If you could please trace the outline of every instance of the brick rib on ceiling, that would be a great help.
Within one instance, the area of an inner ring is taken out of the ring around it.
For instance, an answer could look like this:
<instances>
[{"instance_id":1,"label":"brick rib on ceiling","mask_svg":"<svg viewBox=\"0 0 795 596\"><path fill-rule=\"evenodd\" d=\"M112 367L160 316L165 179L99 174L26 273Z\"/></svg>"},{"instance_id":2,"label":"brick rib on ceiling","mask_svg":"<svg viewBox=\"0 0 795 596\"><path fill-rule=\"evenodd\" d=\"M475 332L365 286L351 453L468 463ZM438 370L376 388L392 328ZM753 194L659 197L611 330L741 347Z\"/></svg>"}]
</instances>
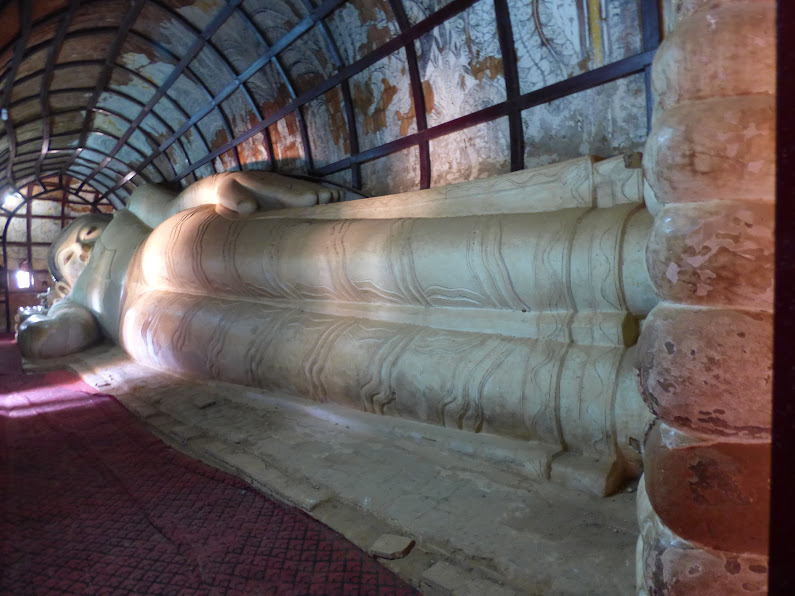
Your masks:
<instances>
[{"instance_id":1,"label":"brick rib on ceiling","mask_svg":"<svg viewBox=\"0 0 795 596\"><path fill-rule=\"evenodd\" d=\"M109 163L108 167L118 174L126 173L130 166L115 156L110 163L116 163L120 164L114 169ZM43 179L56 173L60 173L60 166L53 166L45 171L42 175ZM18 155L17 163L21 163L31 161L20 159L23 157L39 155L37 151ZM109 157L109 153L97 148L86 148L87 151ZM72 149L57 149L50 151L50 155L56 155L68 152L71 157ZM86 156L81 154L76 160L84 160L96 165L102 161L89 160ZM58 158L54 157L45 161L56 161L66 159L65 155ZM119 165L124 172L118 170Z\"/></svg>"},{"instance_id":2,"label":"brick rib on ceiling","mask_svg":"<svg viewBox=\"0 0 795 596\"><path fill-rule=\"evenodd\" d=\"M77 147L71 159L61 168L60 173L65 175L85 146L89 132L93 109L97 104L104 89L108 86L114 65L120 53L128 34L143 8L144 0L132 0L117 30L114 40L110 47L87 108ZM118 208L117 203L111 199L112 204Z\"/></svg>"},{"instance_id":3,"label":"brick rib on ceiling","mask_svg":"<svg viewBox=\"0 0 795 596\"><path fill-rule=\"evenodd\" d=\"M133 120L128 116L112 109L95 107L92 111L96 114L102 114L112 116L129 124ZM86 108L76 107L49 113L46 116L55 118L71 114L84 112ZM142 127L137 130L149 141L150 146L156 146L157 140L151 132ZM35 151L40 156L37 165L38 174L37 179L41 177L40 172L42 164L47 159L41 157L43 151ZM28 120L16 123L17 128L39 121L40 117L35 117ZM163 171L158 163L152 164L159 173L163 180L168 180L169 176ZM127 144L134 150L143 155L142 151L133 145ZM28 155L31 153L19 153L16 162L19 163L19 158L23 155ZM85 146L83 150L97 151L96 149ZM52 133L48 131L47 140L47 145L49 148L49 139ZM113 156L112 159L120 163L124 163ZM125 170L129 171L129 166L127 163ZM95 131L106 132L99 129L94 129ZM80 159L79 155L74 159ZM172 173L174 171L172 163Z\"/></svg>"},{"instance_id":4,"label":"brick rib on ceiling","mask_svg":"<svg viewBox=\"0 0 795 596\"><path fill-rule=\"evenodd\" d=\"M207 48L211 49L217 59L223 63L230 75L234 78L238 75L231 63L224 53L220 51L212 40L208 37L206 45ZM262 115L260 110L250 93L247 87L244 85L240 87L250 108L258 119L262 120ZM201 31L191 23L176 13L170 12L175 18L196 37L201 37ZM238 168L242 169L242 164L237 149L234 150L234 157ZM219 111L228 125L229 120L228 116L220 105ZM242 6L239 6L235 12L241 13L246 18L245 14L242 10ZM229 126L229 139L233 137L231 126ZM257 34L259 33L255 28L254 30ZM210 95L211 99L214 96Z\"/></svg>"},{"instance_id":5,"label":"brick rib on ceiling","mask_svg":"<svg viewBox=\"0 0 795 596\"><path fill-rule=\"evenodd\" d=\"M521 118L522 110L638 72L648 72L654 50L659 42L659 21L655 0L641 0L641 23L643 30L643 52L533 92L520 95L514 42L506 0L493 0L497 16L498 34L503 60L507 98L504 102L429 129L425 120L424 99L414 41L437 26L473 5L478 0L454 0L418 24L410 27L401 0L388 0L400 28L400 34L363 58L348 66L343 66L323 19L341 4L343 0L327 0L313 10L264 54L217 95L203 108L175 130L154 151L119 181L107 188L100 200L110 197L116 207L122 204L116 194L131 178L157 160L176 142L188 156L181 137L216 107L229 131L229 122L221 102L241 87L256 116L261 116L245 84L246 80L270 61L274 62L292 93L290 102L240 135L214 150L206 155L175 174L177 180L195 174L198 169L231 149L240 163L237 145L264 130L269 142L267 127L294 111L298 118L308 163L311 169L312 160L308 134L301 110L306 103L339 84L343 94L351 151L349 158L311 170L314 174L325 175L350 167L354 180L360 183L359 164L416 145L420 152L421 187L430 185L430 167L429 140L507 115L511 134L511 167L516 170L524 165L524 142ZM349 78L402 47L406 51L417 125L416 133L359 153L357 129L350 97ZM339 71L311 90L297 96L278 60L278 53L314 26L323 35ZM213 20L187 54L182 57L166 82L144 106L114 147L83 181L83 185L94 179L107 164L119 159L115 156L129 140L135 129L149 114L182 72L190 72L189 64L204 47L210 47L234 74L231 64L209 39L234 11L238 11L252 24L254 32L261 33L237 1L232 0ZM87 111L78 148L61 172L68 171L85 147L91 116L101 93L107 86L122 44L121 26L115 40L116 56L106 61L94 92L92 110ZM23 49L30 34L32 14L29 2L19 1L22 25L14 47ZM12 165L16 155L17 141L13 123L7 122L9 146L7 169L11 183L15 185ZM13 82L21 60L21 52L14 52L12 63L4 68L0 78ZM45 152L54 136L48 129L43 136L41 157L35 174L40 177L45 161ZM38 19L36 23L62 16L74 8L73 2L69 7ZM12 85L7 84L1 106L7 106ZM51 76L53 65L48 58L45 78ZM153 4L175 13L156 0L147 0ZM136 4L139 12L144 0L136 0ZM133 18L126 29L128 33L135 22ZM175 163L166 156L172 171ZM163 175L163 169L155 164L156 169Z\"/></svg>"},{"instance_id":6,"label":"brick rib on ceiling","mask_svg":"<svg viewBox=\"0 0 795 596\"><path fill-rule=\"evenodd\" d=\"M359 153L359 138L349 80L345 79L340 83L349 141L349 150L352 155ZM337 45L325 22L321 19L317 26L326 43L335 66L338 71L343 68L345 64ZM354 164L351 168L351 182L353 189L358 190L362 189L361 170L360 164ZM311 175L314 168L310 168L307 172ZM296 99L294 94L291 99ZM310 0L304 0L305 4Z\"/></svg>"},{"instance_id":7,"label":"brick rib on ceiling","mask_svg":"<svg viewBox=\"0 0 795 596\"><path fill-rule=\"evenodd\" d=\"M6 82L0 102L0 109L7 110L13 86L13 82L22 60L26 44L31 31L32 21L33 3L22 0L18 0L18 7L20 18L20 34L16 44ZM4 123L9 149L8 161L6 165L6 174L9 185L13 190L18 191L13 170L13 162L17 146L16 131L10 116Z\"/></svg>"},{"instance_id":8,"label":"brick rib on ceiling","mask_svg":"<svg viewBox=\"0 0 795 596\"><path fill-rule=\"evenodd\" d=\"M129 34L140 39L178 63L181 59L180 57L149 36L133 30ZM184 69L183 73L192 83L196 85L207 99L211 100L213 95L202 78L194 72L189 63ZM169 14L170 17L184 25L198 38L202 37L202 32L197 32L196 28L191 25L177 14L172 11L155 0L147 0L151 4L157 6ZM228 138L233 138L233 133L231 125L227 116L222 111L220 114L221 121ZM175 104L179 103L177 99L167 94L163 94ZM159 89L161 85L155 83L155 87ZM239 158L236 165L240 166ZM205 46L209 45L209 38ZM201 133L199 127L196 128Z\"/></svg>"},{"instance_id":9,"label":"brick rib on ceiling","mask_svg":"<svg viewBox=\"0 0 795 596\"><path fill-rule=\"evenodd\" d=\"M420 75L416 48L414 43L415 39L406 40L404 47L408 64L411 92L415 115L417 131L421 132L427 129L426 104ZM426 189L430 187L431 177L431 161L428 141L418 143L420 174L420 189ZM403 35L411 27L403 5L402 0L388 0Z\"/></svg>"},{"instance_id":10,"label":"brick rib on ceiling","mask_svg":"<svg viewBox=\"0 0 795 596\"><path fill-rule=\"evenodd\" d=\"M120 90L108 86L103 92L103 94L115 95L134 105L139 109L143 108L145 104L138 99ZM49 92L51 96L59 94L78 93L89 93L95 88L91 87L72 87ZM161 126L171 132L175 130L172 124L168 121L160 116L157 111L153 111L149 114ZM154 146L158 145L153 133L143 126L139 129L151 138L153 138ZM188 154L181 140L178 146L186 160L188 160ZM175 174L176 170L174 164L170 159L164 158L163 160L168 164L171 171ZM16 102L12 103L12 107L17 104L29 98L24 98ZM94 108L97 110L103 110L110 111L108 108ZM131 122L129 116L125 116L126 121ZM158 170L162 172L162 167L157 166ZM182 112L185 118L187 118L186 114ZM125 168L129 171L129 165ZM168 175L163 177L169 179ZM85 109L80 107L81 111Z\"/></svg>"},{"instance_id":11,"label":"brick rib on ceiling","mask_svg":"<svg viewBox=\"0 0 795 596\"><path fill-rule=\"evenodd\" d=\"M317 175L327 175L350 167L354 164L368 161L480 124L513 114L515 126L523 110L604 84L617 79L642 72L651 64L655 50L648 49L650 42L642 52L540 89L511 98L504 102L398 139L315 170ZM343 69L310 91L305 93L226 145L209 154L190 167L178 173L178 177L183 178L231 147L249 138L276 121L348 78L360 72L365 68L430 31L435 27L470 7L477 0L454 0L437 12L402 33L355 63ZM518 163L521 143L514 142L512 150ZM642 0L645 13L650 11L655 0ZM518 140L518 131L516 126L513 137Z\"/></svg>"},{"instance_id":12,"label":"brick rib on ceiling","mask_svg":"<svg viewBox=\"0 0 795 596\"><path fill-rule=\"evenodd\" d=\"M329 14L346 0L326 0L316 8L276 42L257 60L231 82L208 104L191 117L189 121L185 123L168 139L142 164L137 165L140 170L146 166L172 144L192 126L199 121L235 91L247 80L277 56L280 52L306 32L316 23ZM230 142L224 145L224 151L216 150L207 154L213 156L202 158L196 167L190 167L186 174L177 176L178 181L182 179L204 165L238 144ZM260 126L254 133L241 135L237 137L241 142L264 130L267 126ZM112 193L122 185L118 185L107 192ZM268 125L280 119L269 119ZM129 179L134 175L132 171Z\"/></svg>"},{"instance_id":13,"label":"brick rib on ceiling","mask_svg":"<svg viewBox=\"0 0 795 596\"><path fill-rule=\"evenodd\" d=\"M118 95L127 101L136 105L139 109L144 107L145 103L130 95L112 87L106 87L101 94L107 94ZM98 66L103 65L106 61L96 60L85 60L62 63L54 66L53 71L71 68L76 65L89 65ZM127 67L116 64L114 68L121 70L130 76L154 88L156 86L154 82L135 71ZM59 94L92 92L96 87L73 87L49 91L50 97ZM171 132L175 131L172 125L153 110L150 115ZM11 103L9 109L35 97L35 95L30 95L19 99ZM188 119L188 114L181 105L174 102L174 106L184 119ZM25 76L24 79L30 79L41 75L43 71L39 70ZM179 147L187 160L189 155L180 139ZM209 147L203 135L199 135L208 151ZM78 153L87 147L85 143L77 147ZM172 171L176 170L170 160L166 159ZM94 111L107 109L105 108L95 108ZM145 127L140 127L140 131L145 131ZM162 167L157 167L162 173ZM98 103L93 101L89 105ZM129 166L125 169L129 170Z\"/></svg>"},{"instance_id":14,"label":"brick rib on ceiling","mask_svg":"<svg viewBox=\"0 0 795 596\"><path fill-rule=\"evenodd\" d=\"M248 24L250 28L255 34L259 42L269 51L268 44L259 28L250 14L246 11L245 6L241 4L238 10L242 17ZM269 130L266 129L263 133L266 151L268 157L270 169L273 169L275 162L275 154L271 135ZM276 57L273 62L285 83L289 87L289 82L278 59ZM258 119L261 120L263 116L261 110L257 109L255 113ZM249 94L248 88L244 82L240 85Z\"/></svg>"},{"instance_id":15,"label":"brick rib on ceiling","mask_svg":"<svg viewBox=\"0 0 795 596\"><path fill-rule=\"evenodd\" d=\"M140 108L144 106L143 102L128 94L113 88L108 88L102 93L107 93L112 95L116 95ZM95 88L91 87L72 87L64 89L59 89L54 91L50 91L50 97L60 94L75 93L89 93ZM175 130L172 126L156 112L152 111L151 115L156 121L169 131ZM132 122L129 117L108 108L94 108L94 112L107 112L122 118L128 122ZM152 141L153 146L157 146L157 140L151 132L142 126L139 130ZM29 96L20 99L12 103L9 110L22 103L36 96ZM160 172L164 179L169 179L160 165L155 164L156 169ZM173 163L168 159L164 159L169 165L172 172L176 172ZM181 142L179 146L187 160L187 154ZM38 119L17 123L22 126ZM75 110L69 110L59 111L58 114L64 114ZM86 107L74 108L80 111L85 111ZM81 150L86 149L95 150L84 145ZM73 134L81 134L80 129ZM129 170L129 165L127 165L126 170Z\"/></svg>"},{"instance_id":16,"label":"brick rib on ceiling","mask_svg":"<svg viewBox=\"0 0 795 596\"><path fill-rule=\"evenodd\" d=\"M420 132L409 135L364 152L355 158L351 158L317 169L318 175L326 175L350 167L352 160L369 161L416 145L424 140L431 140L507 116L514 110L521 111L589 89L617 79L641 72L652 63L655 51L647 51L612 63L520 96L513 101L508 101L485 108L446 122Z\"/></svg>"},{"instance_id":17,"label":"brick rib on ceiling","mask_svg":"<svg viewBox=\"0 0 795 596\"><path fill-rule=\"evenodd\" d=\"M36 28L52 21L58 22L69 9L69 5L65 4L32 21L32 28ZM1 55L17 44L21 35L21 31L0 48L0 55ZM82 5L100 4L106 0L83 0ZM8 0L5 4L10 4L15 0ZM31 2L26 2L22 0L21 4L27 3L32 4ZM1 80L5 73L0 75Z\"/></svg>"},{"instance_id":18,"label":"brick rib on ceiling","mask_svg":"<svg viewBox=\"0 0 795 596\"><path fill-rule=\"evenodd\" d=\"M78 134L79 130L75 130L51 135L51 139L72 138ZM92 134L108 137L116 142L122 137L111 132L99 130L94 130ZM60 168L53 168L42 173L44 177L62 172ZM132 145L127 144L127 147L132 151L143 157L146 153ZM112 160L117 161L124 164L126 171L130 165L118 159L114 156ZM90 147L83 148L88 151L101 152L103 151ZM73 162L79 159L85 159L82 154L72 160ZM103 152L105 156L109 156L108 152ZM29 183L31 181L25 181L23 184ZM100 171L99 175L103 175Z\"/></svg>"},{"instance_id":19,"label":"brick rib on ceiling","mask_svg":"<svg viewBox=\"0 0 795 596\"><path fill-rule=\"evenodd\" d=\"M209 39L227 19L237 6L241 0L230 0L214 18L202 33L201 38L196 41L177 64L166 79L159 87L154 96L149 100L144 108L135 119L133 123L123 135L118 144L112 149L111 154L115 155L132 135L135 129L152 110L159 100L165 96L168 90L188 67L190 63L198 54ZM98 166L82 183L88 183L102 168ZM132 171L130 176L123 180L122 184L132 178L136 172ZM138 169L145 168L148 163L143 166L139 164Z\"/></svg>"},{"instance_id":20,"label":"brick rib on ceiling","mask_svg":"<svg viewBox=\"0 0 795 596\"><path fill-rule=\"evenodd\" d=\"M507 0L494 0L498 37L502 59L507 101L511 103L516 103L521 94L515 43ZM521 110L515 109L509 112L508 116L511 168L511 172L523 169L525 165L525 142Z\"/></svg>"},{"instance_id":21,"label":"brick rib on ceiling","mask_svg":"<svg viewBox=\"0 0 795 596\"><path fill-rule=\"evenodd\" d=\"M263 121L255 125L244 134L233 140L230 144L237 144L260 132L262 129L279 120L296 109L334 87L342 81L350 78L389 55L397 51L442 23L470 7L479 0L454 0L419 23L404 31L372 52L346 67L280 109ZM179 173L180 180L196 169L228 148L226 146L211 153L189 168ZM347 163L349 168L352 163L366 161L350 157L337 163ZM326 170L328 166L314 169L318 173ZM344 167L333 170L338 171ZM367 150L368 154L373 150ZM390 144L380 146L384 147Z\"/></svg>"},{"instance_id":22,"label":"brick rib on ceiling","mask_svg":"<svg viewBox=\"0 0 795 596\"><path fill-rule=\"evenodd\" d=\"M68 11L60 22L55 36L51 41L47 54L45 69L40 90L39 100L41 113L42 137L40 153L35 166L35 176L41 185L41 167L49 149L51 131L51 113L48 93L51 85L54 65L62 49L65 37L73 19L80 5L80 0L71 0Z\"/></svg>"}]
</instances>

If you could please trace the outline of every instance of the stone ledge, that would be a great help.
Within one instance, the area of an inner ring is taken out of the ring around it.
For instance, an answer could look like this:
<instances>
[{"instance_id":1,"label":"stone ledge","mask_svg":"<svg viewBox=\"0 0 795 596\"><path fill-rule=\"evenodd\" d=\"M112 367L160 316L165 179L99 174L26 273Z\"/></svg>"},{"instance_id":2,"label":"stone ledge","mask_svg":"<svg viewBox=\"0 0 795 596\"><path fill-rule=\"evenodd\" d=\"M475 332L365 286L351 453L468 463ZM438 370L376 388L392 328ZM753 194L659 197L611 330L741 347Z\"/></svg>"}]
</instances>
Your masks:
<instances>
[{"instance_id":1,"label":"stone ledge","mask_svg":"<svg viewBox=\"0 0 795 596\"><path fill-rule=\"evenodd\" d=\"M291 398L224 384L196 385L124 360L90 353L81 355L75 368L100 370L83 378L111 379L111 387L102 388L135 412L157 412L143 421L171 446L245 479L271 497L310 511L312 515L367 551L382 534L410 535L417 543L405 558L381 561L428 596L505 595L516 593L577 595L591 593L627 596L634 594L633 564L636 530L633 496L625 493L601 500L543 481L536 481L499 458L485 458L476 446L435 441L394 419L380 418L368 426L368 416L347 417L310 402L294 402ZM422 575L440 561L466 571L466 581L444 590L425 581ZM204 410L196 407L197 394L217 402ZM186 439L182 444L167 433L175 431ZM578 573L571 573L572 560L577 560Z\"/></svg>"}]
</instances>

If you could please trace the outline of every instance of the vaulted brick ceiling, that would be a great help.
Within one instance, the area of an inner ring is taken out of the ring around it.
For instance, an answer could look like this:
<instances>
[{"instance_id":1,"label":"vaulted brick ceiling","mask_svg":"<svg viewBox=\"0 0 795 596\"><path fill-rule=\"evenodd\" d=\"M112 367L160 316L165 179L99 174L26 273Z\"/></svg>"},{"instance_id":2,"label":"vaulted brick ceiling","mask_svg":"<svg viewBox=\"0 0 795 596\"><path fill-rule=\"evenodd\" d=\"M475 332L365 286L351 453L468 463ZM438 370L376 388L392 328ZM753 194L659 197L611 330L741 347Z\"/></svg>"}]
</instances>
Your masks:
<instances>
[{"instance_id":1,"label":"vaulted brick ceiling","mask_svg":"<svg viewBox=\"0 0 795 596\"><path fill-rule=\"evenodd\" d=\"M136 186L149 182L186 185L198 178L229 169L270 169L322 178L368 194L402 191L501 173L587 153L611 154L639 148L646 133L648 97L644 74L659 36L655 0L177 0L0 0L0 195L32 188L68 187L69 192L97 205L110 202L119 209Z\"/></svg>"}]
</instances>

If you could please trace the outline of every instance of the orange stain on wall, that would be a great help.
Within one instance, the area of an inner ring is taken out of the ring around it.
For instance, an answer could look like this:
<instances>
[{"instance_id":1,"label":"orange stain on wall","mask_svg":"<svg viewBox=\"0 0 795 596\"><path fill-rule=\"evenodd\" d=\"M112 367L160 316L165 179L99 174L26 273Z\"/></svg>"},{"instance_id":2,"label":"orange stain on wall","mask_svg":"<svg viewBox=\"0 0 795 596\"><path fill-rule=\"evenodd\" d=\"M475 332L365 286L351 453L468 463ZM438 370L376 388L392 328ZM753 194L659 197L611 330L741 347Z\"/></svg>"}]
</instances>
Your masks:
<instances>
[{"instance_id":1,"label":"orange stain on wall","mask_svg":"<svg viewBox=\"0 0 795 596\"><path fill-rule=\"evenodd\" d=\"M480 60L478 50L476 58L469 61L469 66L473 77L479 81L482 81L484 76L487 74L492 81L498 76L504 74L503 61L502 57L488 56Z\"/></svg>"},{"instance_id":2,"label":"orange stain on wall","mask_svg":"<svg viewBox=\"0 0 795 596\"><path fill-rule=\"evenodd\" d=\"M382 78L383 89L380 98L376 105L375 98L370 78L363 84L354 83L353 96L353 101L354 105L359 112L364 115L364 135L375 133L386 128L386 111L398 91L398 87L391 84L386 78Z\"/></svg>"},{"instance_id":3,"label":"orange stain on wall","mask_svg":"<svg viewBox=\"0 0 795 596\"><path fill-rule=\"evenodd\" d=\"M343 113L342 102L342 95L338 88L334 88L325 93L326 105L332 136L333 143L338 146L342 140L345 153L350 153L350 142L347 133L347 124Z\"/></svg>"}]
</instances>

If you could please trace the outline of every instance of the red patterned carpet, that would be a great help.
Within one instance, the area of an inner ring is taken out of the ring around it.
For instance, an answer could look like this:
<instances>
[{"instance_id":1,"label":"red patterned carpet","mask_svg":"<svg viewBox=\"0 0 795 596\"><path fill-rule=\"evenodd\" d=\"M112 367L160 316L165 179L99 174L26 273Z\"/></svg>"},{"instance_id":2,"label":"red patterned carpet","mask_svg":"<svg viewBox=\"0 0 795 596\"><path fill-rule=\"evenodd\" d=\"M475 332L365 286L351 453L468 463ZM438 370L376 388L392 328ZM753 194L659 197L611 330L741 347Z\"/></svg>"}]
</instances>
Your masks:
<instances>
[{"instance_id":1,"label":"red patterned carpet","mask_svg":"<svg viewBox=\"0 0 795 596\"><path fill-rule=\"evenodd\" d=\"M0 335L0 594L22 595L45 594L180 594L230 594L405 595L418 593L346 539L304 513L265 498L241 480L182 455L152 436L114 397L98 393L70 372L24 375L12 337Z\"/></svg>"}]
</instances>

